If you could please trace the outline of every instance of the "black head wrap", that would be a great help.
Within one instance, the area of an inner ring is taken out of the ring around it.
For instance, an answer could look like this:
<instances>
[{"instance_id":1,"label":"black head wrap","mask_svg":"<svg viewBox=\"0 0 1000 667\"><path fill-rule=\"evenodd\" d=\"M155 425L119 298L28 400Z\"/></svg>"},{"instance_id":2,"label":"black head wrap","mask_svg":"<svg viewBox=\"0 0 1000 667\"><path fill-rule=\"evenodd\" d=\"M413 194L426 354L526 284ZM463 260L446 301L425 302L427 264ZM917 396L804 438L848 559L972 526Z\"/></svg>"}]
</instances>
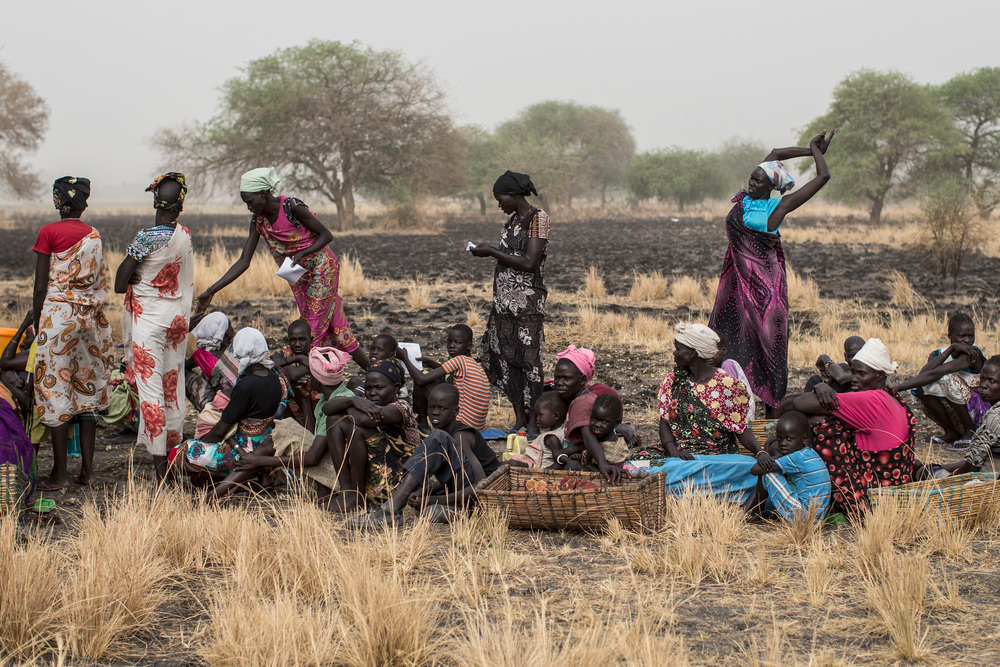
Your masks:
<instances>
[{"instance_id":1,"label":"black head wrap","mask_svg":"<svg viewBox=\"0 0 1000 667\"><path fill-rule=\"evenodd\" d=\"M395 384L402 385L403 381L403 375L400 363L398 360L391 358L377 361L369 365L367 372L372 373L372 372L382 374Z\"/></svg>"},{"instance_id":2,"label":"black head wrap","mask_svg":"<svg viewBox=\"0 0 1000 667\"><path fill-rule=\"evenodd\" d=\"M497 179L493 187L493 192L501 194L508 194L525 196L538 194L536 189L528 175L508 170Z\"/></svg>"},{"instance_id":3,"label":"black head wrap","mask_svg":"<svg viewBox=\"0 0 1000 667\"><path fill-rule=\"evenodd\" d=\"M65 216L74 210L83 210L87 208L87 200L90 194L90 180L86 178L65 176L56 180L53 185L53 202L56 209Z\"/></svg>"}]
</instances>

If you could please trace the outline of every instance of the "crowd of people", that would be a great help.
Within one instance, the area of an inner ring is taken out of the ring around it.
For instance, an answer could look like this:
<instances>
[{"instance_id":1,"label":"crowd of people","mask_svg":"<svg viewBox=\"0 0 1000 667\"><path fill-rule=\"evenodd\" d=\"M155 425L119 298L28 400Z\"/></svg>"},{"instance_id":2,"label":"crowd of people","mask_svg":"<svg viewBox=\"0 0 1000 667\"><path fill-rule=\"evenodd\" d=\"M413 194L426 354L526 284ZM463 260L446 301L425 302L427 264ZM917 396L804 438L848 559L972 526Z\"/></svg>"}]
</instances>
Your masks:
<instances>
[{"instance_id":1,"label":"crowd of people","mask_svg":"<svg viewBox=\"0 0 1000 667\"><path fill-rule=\"evenodd\" d=\"M441 331L449 359L411 358L388 331L373 337L365 354L350 328L338 293L339 263L329 244L333 235L300 199L278 195L275 169L254 169L241 178L240 195L251 213L247 240L238 262L196 298L191 232L179 223L188 189L182 172L166 172L149 185L156 215L152 226L138 230L114 278L113 290L123 294L123 358L117 367L106 305L107 273L100 233L82 221L90 190L88 179L65 177L54 182L53 199L61 219L41 227L37 240L33 307L0 358L0 430L4 430L0 462L15 462L29 472L39 444L51 439L54 467L37 485L49 489L69 486L68 442L79 441L80 471L71 482L91 484L97 421L131 429L152 458L156 476L167 484L187 480L213 500L247 487L308 482L325 508L343 513L372 508L350 519L353 527L373 527L398 520L406 504L437 521L446 521L475 502L475 485L504 465L597 473L610 485L645 472L661 472L671 494L701 489L741 504L752 516L861 515L869 506L869 489L981 470L1000 439L1000 356L988 358L976 347L973 320L958 312L948 321L949 346L933 352L918 376L890 387L897 368L882 341L853 336L844 341L845 364L824 355L802 394L787 394L788 299L779 230L786 216L813 196L830 178L824 157L834 133L823 133L804 148L775 149L751 174L747 190L738 193L726 222L729 245L710 322L677 324L673 367L658 386L659 441L641 447L616 390L594 380L597 361L592 350L571 345L556 355L549 382L544 368L545 266L549 216L527 200L538 192L527 175L508 171L494 183L494 197L507 218L499 246L471 244L471 255L496 260L492 308L477 354L473 330L461 323ZM248 269L262 237L277 265L296 267L301 275L289 282L301 317L288 326L285 346L272 350L261 330L235 327L223 311L210 311L213 297ZM908 390L943 431L936 441L965 451L964 461L944 466L926 465L915 459L915 419L901 392ZM484 437L492 384L512 404L514 418L510 431L528 433L526 450L500 458ZM813 156L817 177L784 197L795 184L781 160ZM767 438L754 434L757 400L771 423ZM198 414L193 434L184 431L188 403ZM348 378L350 363L361 373ZM197 347L188 355L189 334Z\"/></svg>"}]
</instances>

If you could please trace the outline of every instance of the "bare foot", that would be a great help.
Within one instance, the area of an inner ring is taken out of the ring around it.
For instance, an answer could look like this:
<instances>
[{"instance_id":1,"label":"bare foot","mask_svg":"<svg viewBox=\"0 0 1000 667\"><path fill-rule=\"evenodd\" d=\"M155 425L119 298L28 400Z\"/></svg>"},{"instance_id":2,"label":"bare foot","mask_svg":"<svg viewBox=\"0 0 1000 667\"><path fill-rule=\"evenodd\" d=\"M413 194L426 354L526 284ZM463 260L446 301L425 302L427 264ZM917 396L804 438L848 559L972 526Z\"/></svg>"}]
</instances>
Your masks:
<instances>
[{"instance_id":1,"label":"bare foot","mask_svg":"<svg viewBox=\"0 0 1000 667\"><path fill-rule=\"evenodd\" d=\"M356 493L342 493L331 496L324 504L321 500L321 505L331 512L344 514L353 512L357 510L359 505ZM351 496L350 500L347 496Z\"/></svg>"},{"instance_id":2,"label":"bare foot","mask_svg":"<svg viewBox=\"0 0 1000 667\"><path fill-rule=\"evenodd\" d=\"M68 479L64 477L62 478L56 478L51 476L39 482L39 484L43 489L50 490L54 490L63 489L69 487L70 483Z\"/></svg>"},{"instance_id":3,"label":"bare foot","mask_svg":"<svg viewBox=\"0 0 1000 667\"><path fill-rule=\"evenodd\" d=\"M81 474L74 477L74 482L80 485L86 486L90 486L96 481L94 477L90 476L86 476L81 473Z\"/></svg>"}]
</instances>

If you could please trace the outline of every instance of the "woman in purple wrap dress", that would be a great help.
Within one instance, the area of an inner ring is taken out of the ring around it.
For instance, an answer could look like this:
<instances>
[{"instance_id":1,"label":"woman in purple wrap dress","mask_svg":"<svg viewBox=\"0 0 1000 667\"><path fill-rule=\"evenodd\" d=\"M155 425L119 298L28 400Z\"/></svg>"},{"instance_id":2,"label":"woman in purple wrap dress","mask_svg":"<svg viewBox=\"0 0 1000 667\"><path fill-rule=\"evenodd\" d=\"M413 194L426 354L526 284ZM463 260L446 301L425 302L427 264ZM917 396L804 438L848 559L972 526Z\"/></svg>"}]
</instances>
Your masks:
<instances>
[{"instance_id":1,"label":"woman in purple wrap dress","mask_svg":"<svg viewBox=\"0 0 1000 667\"><path fill-rule=\"evenodd\" d=\"M728 355L741 365L755 394L766 404L769 417L785 394L787 385L788 305L784 255L778 230L786 215L799 207L819 191L830 178L824 155L835 133L824 132L812 139L808 148L795 147L774 149L750 175L747 190L740 190L732 200L735 204L726 218L728 245L709 327L723 333L728 343ZM790 195L771 199L771 190L777 190L782 195L795 185L780 160L812 155L818 175Z\"/></svg>"}]
</instances>

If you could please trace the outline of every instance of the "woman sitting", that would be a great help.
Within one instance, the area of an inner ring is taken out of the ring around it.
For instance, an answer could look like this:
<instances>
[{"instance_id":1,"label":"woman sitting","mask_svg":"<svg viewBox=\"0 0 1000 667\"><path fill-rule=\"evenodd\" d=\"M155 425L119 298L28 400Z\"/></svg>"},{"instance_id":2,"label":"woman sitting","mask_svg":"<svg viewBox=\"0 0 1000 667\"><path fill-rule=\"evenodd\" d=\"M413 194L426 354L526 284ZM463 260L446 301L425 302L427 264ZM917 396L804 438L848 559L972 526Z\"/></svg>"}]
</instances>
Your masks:
<instances>
[{"instance_id":1,"label":"woman sitting","mask_svg":"<svg viewBox=\"0 0 1000 667\"><path fill-rule=\"evenodd\" d=\"M830 471L833 488L833 511L856 516L869 507L868 488L903 484L913 480L915 420L909 409L897 393L886 385L887 376L894 374L897 366L890 358L887 349L879 339L871 337L852 360L852 392L837 394L826 384L817 385L813 393L801 395L783 403L783 408L797 410L809 416L830 418L813 420L814 446Z\"/></svg>"},{"instance_id":2,"label":"woman sitting","mask_svg":"<svg viewBox=\"0 0 1000 667\"><path fill-rule=\"evenodd\" d=\"M185 363L186 378L185 383L187 397L199 412L212 402L220 391L224 392L226 403L235 383L237 364L232 355L231 345L235 332L227 316L220 311L193 317L191 334L196 340L196 349ZM220 413L225 406L223 403L218 409Z\"/></svg>"},{"instance_id":3,"label":"woman sitting","mask_svg":"<svg viewBox=\"0 0 1000 667\"><path fill-rule=\"evenodd\" d=\"M289 391L286 380L274 368L269 356L266 340L261 332L252 328L244 328L237 333L232 345L238 364L238 378L229 401L218 422L201 439L191 440L171 452L170 460L178 464L183 472L202 479L221 480L208 494L209 499L223 497L252 476L253 472L236 470L236 465L242 454L255 451L270 434L281 403L287 399ZM265 453L270 454L272 447L269 441ZM182 447L184 456L178 456Z\"/></svg>"},{"instance_id":4,"label":"woman sitting","mask_svg":"<svg viewBox=\"0 0 1000 667\"><path fill-rule=\"evenodd\" d=\"M766 466L770 465L771 457L761 449L748 426L750 399L747 389L739 379L712 365L712 361L719 352L720 338L713 330L703 324L681 323L676 326L674 359L676 368L668 373L658 388L658 407L661 418L659 427L660 443L659 457L652 455L653 460L667 456L690 460L696 455L738 453L738 443L742 442Z\"/></svg>"}]
</instances>

